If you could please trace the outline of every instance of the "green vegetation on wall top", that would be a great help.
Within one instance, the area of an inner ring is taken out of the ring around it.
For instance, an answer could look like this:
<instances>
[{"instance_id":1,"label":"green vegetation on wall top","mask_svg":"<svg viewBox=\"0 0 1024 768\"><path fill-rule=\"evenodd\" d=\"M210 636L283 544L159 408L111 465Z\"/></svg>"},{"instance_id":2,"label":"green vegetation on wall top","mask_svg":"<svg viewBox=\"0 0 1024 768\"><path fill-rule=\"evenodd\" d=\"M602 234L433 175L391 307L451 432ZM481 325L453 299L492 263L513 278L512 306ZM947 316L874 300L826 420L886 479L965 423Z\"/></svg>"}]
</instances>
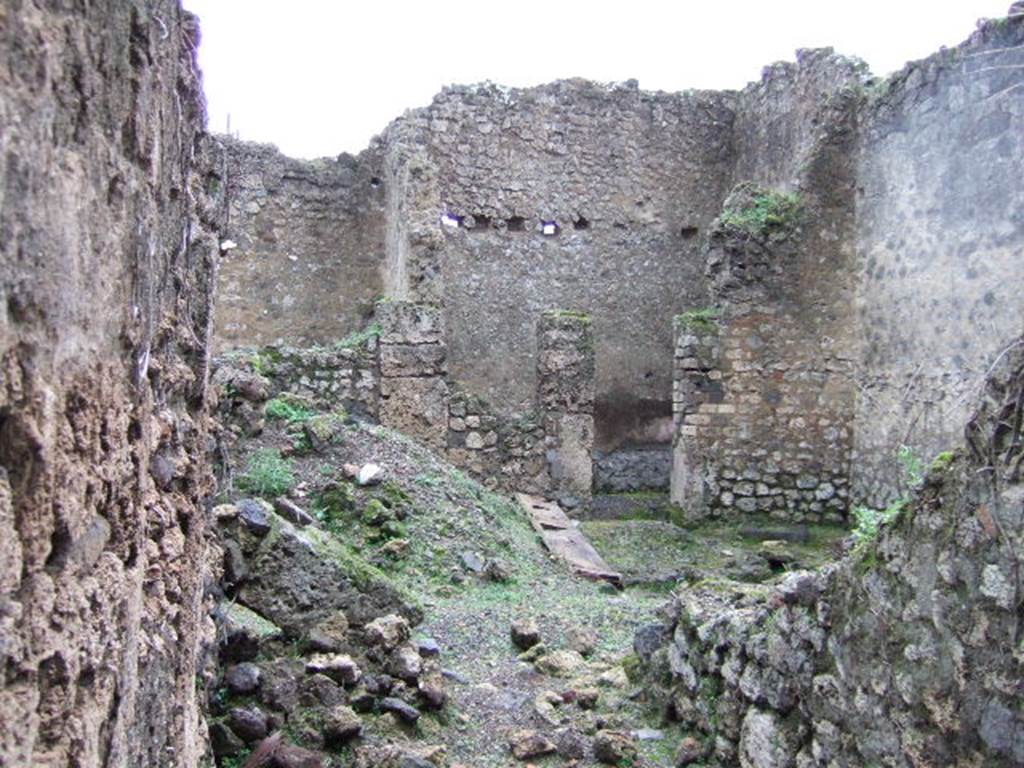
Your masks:
<instances>
[{"instance_id":1,"label":"green vegetation on wall top","mask_svg":"<svg viewBox=\"0 0 1024 768\"><path fill-rule=\"evenodd\" d=\"M575 319L587 323L591 322L591 318L589 314L581 311L558 309L548 310L543 313L545 317L558 318Z\"/></svg>"},{"instance_id":2,"label":"green vegetation on wall top","mask_svg":"<svg viewBox=\"0 0 1024 768\"><path fill-rule=\"evenodd\" d=\"M717 221L717 225L721 228L741 232L752 235L763 235L774 229L795 224L803 207L798 193L762 189L749 185L742 185L731 195Z\"/></svg>"},{"instance_id":3,"label":"green vegetation on wall top","mask_svg":"<svg viewBox=\"0 0 1024 768\"><path fill-rule=\"evenodd\" d=\"M347 336L335 343L335 348L340 349L352 349L363 345L372 340L376 339L380 336L382 329L379 323L374 322L370 324L365 328L359 331L348 334Z\"/></svg>"},{"instance_id":4,"label":"green vegetation on wall top","mask_svg":"<svg viewBox=\"0 0 1024 768\"><path fill-rule=\"evenodd\" d=\"M715 308L700 308L681 313L675 316L676 323L683 326L697 330L706 331L714 330L717 327L715 321L719 319L720 315L720 311Z\"/></svg>"}]
</instances>

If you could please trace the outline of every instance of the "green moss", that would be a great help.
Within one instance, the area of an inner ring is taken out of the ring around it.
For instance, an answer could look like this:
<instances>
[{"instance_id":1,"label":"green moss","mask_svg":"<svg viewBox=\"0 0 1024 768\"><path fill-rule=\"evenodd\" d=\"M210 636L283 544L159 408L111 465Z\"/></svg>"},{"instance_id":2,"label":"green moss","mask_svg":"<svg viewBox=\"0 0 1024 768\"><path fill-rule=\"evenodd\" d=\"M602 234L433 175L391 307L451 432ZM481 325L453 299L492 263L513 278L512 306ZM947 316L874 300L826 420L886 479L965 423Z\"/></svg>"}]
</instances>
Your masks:
<instances>
[{"instance_id":1,"label":"green moss","mask_svg":"<svg viewBox=\"0 0 1024 768\"><path fill-rule=\"evenodd\" d=\"M634 652L624 657L620 663L630 682L635 684L640 681L643 670L641 659Z\"/></svg>"},{"instance_id":2,"label":"green moss","mask_svg":"<svg viewBox=\"0 0 1024 768\"><path fill-rule=\"evenodd\" d=\"M315 497L312 509L313 515L324 525L327 530L337 533L343 530L346 523L350 521L356 509L356 501L355 490L351 483L343 481L330 484Z\"/></svg>"},{"instance_id":3,"label":"green moss","mask_svg":"<svg viewBox=\"0 0 1024 768\"><path fill-rule=\"evenodd\" d=\"M685 510L677 504L672 503L667 506L668 520L673 524L680 527L685 527L688 523L688 516Z\"/></svg>"},{"instance_id":4,"label":"green moss","mask_svg":"<svg viewBox=\"0 0 1024 768\"><path fill-rule=\"evenodd\" d=\"M955 453L952 451L943 451L936 455L930 466L930 471L937 473L945 472L951 465L955 458Z\"/></svg>"},{"instance_id":5,"label":"green moss","mask_svg":"<svg viewBox=\"0 0 1024 768\"><path fill-rule=\"evenodd\" d=\"M375 526L381 526L394 518L393 511L377 498L368 501L362 511L361 518L362 522L368 525Z\"/></svg>"},{"instance_id":6,"label":"green moss","mask_svg":"<svg viewBox=\"0 0 1024 768\"><path fill-rule=\"evenodd\" d=\"M229 620L252 631L259 638L273 637L282 633L280 627L254 611L240 604L232 602L227 604L224 611Z\"/></svg>"},{"instance_id":7,"label":"green moss","mask_svg":"<svg viewBox=\"0 0 1024 768\"><path fill-rule=\"evenodd\" d=\"M752 235L765 235L776 229L791 226L796 223L802 210L802 205L799 197L796 193L759 189L749 185L745 190L744 201L739 207L727 207L718 218L716 223L719 228Z\"/></svg>"},{"instance_id":8,"label":"green moss","mask_svg":"<svg viewBox=\"0 0 1024 768\"><path fill-rule=\"evenodd\" d=\"M581 311L557 309L555 310L548 310L543 313L544 317L560 319L573 319L588 324L592 322L591 316L587 313Z\"/></svg>"},{"instance_id":9,"label":"green moss","mask_svg":"<svg viewBox=\"0 0 1024 768\"><path fill-rule=\"evenodd\" d=\"M284 459L276 449L263 448L256 451L249 457L245 472L238 477L237 484L241 490L266 498L272 498L286 494L294 487L295 483L291 461Z\"/></svg>"},{"instance_id":10,"label":"green moss","mask_svg":"<svg viewBox=\"0 0 1024 768\"><path fill-rule=\"evenodd\" d=\"M378 499L388 507L396 510L407 506L411 506L411 497L399 486L393 482L389 481L382 484L376 492Z\"/></svg>"},{"instance_id":11,"label":"green moss","mask_svg":"<svg viewBox=\"0 0 1024 768\"><path fill-rule=\"evenodd\" d=\"M419 606L419 600L414 593L367 560L362 553L332 533L310 527L303 530L304 534L310 539L318 553L334 562L345 575L362 591L368 591L377 585L385 585L395 590L405 602L411 606Z\"/></svg>"},{"instance_id":12,"label":"green moss","mask_svg":"<svg viewBox=\"0 0 1024 768\"><path fill-rule=\"evenodd\" d=\"M717 321L720 316L720 310L713 308L701 308L688 311L675 316L675 320L678 325L698 331L705 332L717 330Z\"/></svg>"},{"instance_id":13,"label":"green moss","mask_svg":"<svg viewBox=\"0 0 1024 768\"><path fill-rule=\"evenodd\" d=\"M343 429L348 417L344 409L339 409L332 413L312 415L304 421L304 430L310 433L320 444L337 444L342 441Z\"/></svg>"}]
</instances>

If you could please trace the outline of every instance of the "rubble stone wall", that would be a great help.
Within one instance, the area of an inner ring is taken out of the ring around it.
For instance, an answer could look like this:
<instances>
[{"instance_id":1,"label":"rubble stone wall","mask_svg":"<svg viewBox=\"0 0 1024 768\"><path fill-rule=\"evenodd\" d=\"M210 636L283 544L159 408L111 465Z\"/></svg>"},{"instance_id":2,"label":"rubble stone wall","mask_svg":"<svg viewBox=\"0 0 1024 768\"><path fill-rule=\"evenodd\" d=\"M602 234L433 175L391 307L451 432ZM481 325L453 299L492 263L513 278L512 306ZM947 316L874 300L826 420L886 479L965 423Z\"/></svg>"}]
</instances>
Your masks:
<instances>
[{"instance_id":1,"label":"rubble stone wall","mask_svg":"<svg viewBox=\"0 0 1024 768\"><path fill-rule=\"evenodd\" d=\"M444 308L450 337L450 361L454 376L472 391L512 412L531 402L535 391L533 325L539 313L557 307L586 312L593 318L598 372L596 412L597 430L643 429L651 417L669 417L671 339L665 319L703 297L698 237L715 216L728 185L733 95L695 92L676 94L642 92L632 83L610 86L567 80L538 88L505 90L494 85L445 89L429 107L411 112L389 128L382 139L394 152L422 146L420 176L430 177L435 229L444 239L433 246L440 286L434 289ZM437 220L445 212L460 225L438 228ZM545 236L542 222L552 222L553 233Z\"/></svg>"},{"instance_id":2,"label":"rubble stone wall","mask_svg":"<svg viewBox=\"0 0 1024 768\"><path fill-rule=\"evenodd\" d=\"M228 162L227 194L230 205L227 237L238 247L225 251L219 275L216 335L219 352L242 346L330 346L361 326L373 311L374 302L384 294L385 191L382 180L383 164L379 152L371 148L356 157L347 154L310 161L295 160L281 155L275 147L225 139Z\"/></svg>"},{"instance_id":3,"label":"rubble stone wall","mask_svg":"<svg viewBox=\"0 0 1024 768\"><path fill-rule=\"evenodd\" d=\"M537 324L537 403L544 421L545 441L549 480L548 491L570 509L588 503L592 495L594 438L595 362L593 324L589 315L559 310L544 312Z\"/></svg>"},{"instance_id":4,"label":"rubble stone wall","mask_svg":"<svg viewBox=\"0 0 1024 768\"><path fill-rule=\"evenodd\" d=\"M1022 590L1019 558L1024 534L1024 437L1021 430L1024 402L1024 344L1020 343L998 362L956 453L932 464L922 488L874 537L868 535L836 565L819 572L789 573L776 587L709 581L680 590L666 609L665 621L640 630L635 641L653 700L662 702L668 715L694 732L679 746L679 763L758 768L890 765L899 768L958 765L998 768L1024 764L1024 718L1018 705L1022 692L1019 645Z\"/></svg>"},{"instance_id":5,"label":"rubble stone wall","mask_svg":"<svg viewBox=\"0 0 1024 768\"><path fill-rule=\"evenodd\" d=\"M213 631L203 609L207 520L203 502L212 486L206 455L208 354L223 182L220 151L203 133L205 110L195 56L199 26L174 0L102 0L90 3L5 3L0 15L0 291L0 704L0 764L15 766L196 766L207 738L197 695L197 658Z\"/></svg>"},{"instance_id":6,"label":"rubble stone wall","mask_svg":"<svg viewBox=\"0 0 1024 768\"><path fill-rule=\"evenodd\" d=\"M262 390L259 399L271 398L283 393L292 393L309 399L316 407L326 410L341 408L355 416L377 421L379 411L380 383L377 335L370 335L351 344L326 347L265 347L257 349L237 348L219 356L215 362L214 381L225 393L238 392L239 407L246 402L250 389Z\"/></svg>"}]
</instances>

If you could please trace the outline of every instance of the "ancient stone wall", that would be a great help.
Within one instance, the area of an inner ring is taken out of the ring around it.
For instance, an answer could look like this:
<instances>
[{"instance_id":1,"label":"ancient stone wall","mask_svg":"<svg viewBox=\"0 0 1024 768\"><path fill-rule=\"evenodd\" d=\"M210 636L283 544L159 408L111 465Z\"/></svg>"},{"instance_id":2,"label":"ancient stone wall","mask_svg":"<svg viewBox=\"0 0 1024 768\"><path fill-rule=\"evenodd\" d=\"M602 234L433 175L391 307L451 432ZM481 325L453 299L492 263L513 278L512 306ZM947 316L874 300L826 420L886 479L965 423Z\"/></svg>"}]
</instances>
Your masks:
<instances>
[{"instance_id":1,"label":"ancient stone wall","mask_svg":"<svg viewBox=\"0 0 1024 768\"><path fill-rule=\"evenodd\" d=\"M537 88L508 90L493 86L447 88L428 108L414 111L391 126L382 138L390 151L411 155L434 210L434 231L444 236L442 245L409 246L422 272L427 252L435 258L432 297L442 301L449 331L450 361L454 377L507 412L528 406L535 391L533 327L538 314L557 306L589 313L593 318L599 383L595 408L599 445L624 439L644 439L669 417L670 366L668 317L703 298L698 236L720 208L730 165L731 95L703 93L655 94L639 91L633 83L610 87L570 80ZM449 214L458 226L437 227L440 214ZM423 153L413 156L409 147L423 147ZM544 235L543 222L549 222L551 234Z\"/></svg>"},{"instance_id":2,"label":"ancient stone wall","mask_svg":"<svg viewBox=\"0 0 1024 768\"><path fill-rule=\"evenodd\" d=\"M694 732L680 744L677 763L758 768L883 765L898 767L959 765L998 768L1024 764L1024 716L1017 705L1022 695L1019 644L1021 594L1020 557L1024 527L1024 437L1021 430L1024 402L1024 346L1021 342L998 362L956 454L944 456L930 467L924 485L904 508L893 510L877 535L863 529L858 543L843 560L821 572L797 571L773 587L709 581L680 590L666 611L666 622L641 629L634 645L643 663L652 700L664 704L667 714Z\"/></svg>"},{"instance_id":3,"label":"ancient stone wall","mask_svg":"<svg viewBox=\"0 0 1024 768\"><path fill-rule=\"evenodd\" d=\"M737 187L712 230L707 253L708 274L715 307L692 310L676 318L675 446L672 499L691 515L765 512L792 519L810 517L842 520L847 507L848 460L852 435L853 389L838 358L836 340L821 329L845 314L845 308L821 301L816 311L800 305L806 298L801 282L821 259L820 230L834 221L820 206L813 183L802 184L799 193L786 194L744 183Z\"/></svg>"},{"instance_id":4,"label":"ancient stone wall","mask_svg":"<svg viewBox=\"0 0 1024 768\"><path fill-rule=\"evenodd\" d=\"M381 325L380 348L380 362L381 386L379 416L381 423L405 433L439 450L444 450L447 445L449 414L449 389L447 379L447 347L443 316L437 307L420 303L389 301L378 304L376 316Z\"/></svg>"},{"instance_id":5,"label":"ancient stone wall","mask_svg":"<svg viewBox=\"0 0 1024 768\"><path fill-rule=\"evenodd\" d=\"M242 408L253 393L259 393L258 401L289 393L308 399L311 405L323 410L340 408L357 417L378 420L380 384L377 335L371 335L364 339L357 339L350 344L327 347L266 347L258 349L236 349L216 358L213 379L223 393L220 398L231 397ZM236 414L244 420L254 423L259 420L260 414Z\"/></svg>"},{"instance_id":6,"label":"ancient stone wall","mask_svg":"<svg viewBox=\"0 0 1024 768\"><path fill-rule=\"evenodd\" d=\"M956 442L958 430L990 367L1015 336L1024 307L1024 292L1019 290L1021 257L1024 241L1024 63L1024 15L984 24L966 43L909 66L889 80L871 87L861 119L863 136L857 158L858 185L856 245L860 259L857 324L862 346L855 376L860 392L852 470L857 497L880 507L905 490L893 452L904 443L926 462Z\"/></svg>"},{"instance_id":7,"label":"ancient stone wall","mask_svg":"<svg viewBox=\"0 0 1024 768\"><path fill-rule=\"evenodd\" d=\"M230 252L221 285L226 295L246 340L317 330L331 341L355 329L373 290L405 302L437 304L445 322L448 377L468 398L487 403L488 423L512 423L533 410L537 385L534 328L538 314L555 306L587 312L593 319L596 366L594 427L601 488L657 487L669 443L710 413L689 413L691 424L671 424L672 315L709 309L720 312L720 364L729 368L722 401L702 407L737 407L714 435L722 471L703 472L703 498L736 501L733 483L755 491L739 508L816 515L839 513L851 502L880 505L904 491L893 453L904 442L926 458L947 443L983 373L1003 348L1022 304L1016 293L1020 159L1019 16L986 25L963 47L937 55L884 82L873 81L861 63L824 50L799 51L795 62L769 65L760 80L737 93L645 93L630 83L606 86L572 80L512 91L491 85L446 88L431 104L397 119L360 158L297 164L265 148L232 145L238 192L233 207L240 248ZM787 236L741 218L727 238L711 230L728 215L728 192L745 188L794 197L802 214ZM487 427L482 448L453 411L448 445L476 468L507 468ZM301 243L311 262L281 256L281 242ZM264 257L285 271L264 271ZM280 315L272 306L294 300Z\"/></svg>"},{"instance_id":8,"label":"ancient stone wall","mask_svg":"<svg viewBox=\"0 0 1024 768\"><path fill-rule=\"evenodd\" d=\"M219 151L201 132L206 117L195 60L198 25L174 0L105 0L89 3L5 3L0 13L0 309L0 700L0 763L12 766L197 766L206 737L197 697L197 656L212 627L203 612L207 520L202 501L212 487L206 459L208 347L223 181Z\"/></svg>"},{"instance_id":9,"label":"ancient stone wall","mask_svg":"<svg viewBox=\"0 0 1024 768\"><path fill-rule=\"evenodd\" d=\"M294 160L281 155L274 147L225 139L229 170L227 187L230 209L227 235L238 247L225 251L218 282L217 344L220 351L241 346L285 345L290 346L331 345L361 327L373 309L373 304L384 292L385 195L381 154L372 147L356 157L347 154L311 161Z\"/></svg>"},{"instance_id":10,"label":"ancient stone wall","mask_svg":"<svg viewBox=\"0 0 1024 768\"><path fill-rule=\"evenodd\" d=\"M691 307L676 320L675 449L672 498L692 515L767 512L779 517L842 519L848 505L849 452L852 440L855 390L846 373L855 345L852 301L856 261L853 246L857 89L863 78L863 65L823 50L797 52L797 62L772 65L739 95L734 132L736 185L709 231L704 256L710 303Z\"/></svg>"}]
</instances>

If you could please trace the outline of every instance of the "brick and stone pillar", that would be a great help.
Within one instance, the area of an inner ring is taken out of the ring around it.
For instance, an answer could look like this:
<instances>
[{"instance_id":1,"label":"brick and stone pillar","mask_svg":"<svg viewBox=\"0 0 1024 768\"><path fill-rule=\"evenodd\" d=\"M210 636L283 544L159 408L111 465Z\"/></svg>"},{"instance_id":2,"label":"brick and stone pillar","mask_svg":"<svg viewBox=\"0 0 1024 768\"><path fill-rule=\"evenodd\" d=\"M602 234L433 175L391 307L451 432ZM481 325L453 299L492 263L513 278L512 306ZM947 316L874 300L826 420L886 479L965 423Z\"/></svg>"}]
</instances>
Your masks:
<instances>
[{"instance_id":1,"label":"brick and stone pillar","mask_svg":"<svg viewBox=\"0 0 1024 768\"><path fill-rule=\"evenodd\" d=\"M568 507L588 505L592 494L592 454L594 441L595 358L592 324L589 316L581 313L549 310L542 315L538 324L537 382L539 406L545 423L546 457L549 479L549 495L560 500Z\"/></svg>"},{"instance_id":2,"label":"brick and stone pillar","mask_svg":"<svg viewBox=\"0 0 1024 768\"><path fill-rule=\"evenodd\" d=\"M713 502L714 471L708 459L708 451L715 441L714 431L719 427L717 413L723 400L722 374L719 366L720 350L719 327L717 320L698 313L689 313L674 317L673 410L673 466L671 480L671 501L684 509L690 517L700 517L707 513Z\"/></svg>"},{"instance_id":3,"label":"brick and stone pillar","mask_svg":"<svg viewBox=\"0 0 1024 768\"><path fill-rule=\"evenodd\" d=\"M446 347L442 314L438 306L400 301L381 301L376 308L376 318L381 327L379 348L381 398L379 408L379 417L382 424L400 431L442 452L447 444L449 391L446 379Z\"/></svg>"}]
</instances>

